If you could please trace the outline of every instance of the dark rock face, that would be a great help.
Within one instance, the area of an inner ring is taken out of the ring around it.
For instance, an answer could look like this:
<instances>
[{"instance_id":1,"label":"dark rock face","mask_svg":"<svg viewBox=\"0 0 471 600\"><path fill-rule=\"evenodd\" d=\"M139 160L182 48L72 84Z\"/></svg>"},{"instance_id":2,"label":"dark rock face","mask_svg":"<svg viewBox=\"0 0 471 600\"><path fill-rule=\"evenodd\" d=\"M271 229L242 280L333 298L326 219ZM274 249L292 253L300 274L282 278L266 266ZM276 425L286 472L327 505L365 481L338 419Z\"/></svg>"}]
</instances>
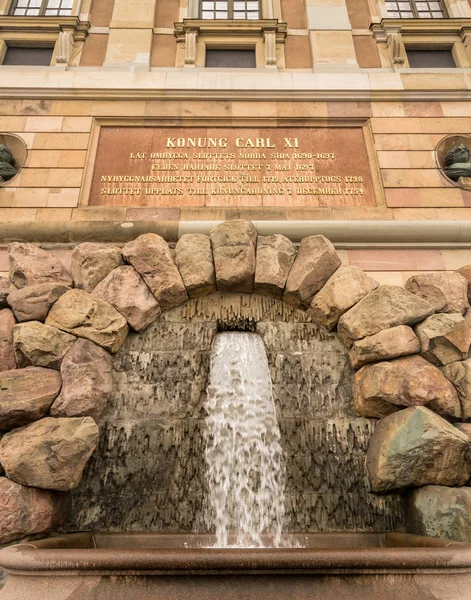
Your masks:
<instances>
[{"instance_id":1,"label":"dark rock face","mask_svg":"<svg viewBox=\"0 0 471 600\"><path fill-rule=\"evenodd\" d=\"M358 417L353 410L352 375L346 350L334 336L309 323L306 315L272 298L236 294L214 295L197 299L166 313L140 335L131 333L114 359L113 391L100 422L99 447L87 466L81 484L73 493L73 520L69 525L70 529L94 528L163 531L192 531L204 529L203 516L205 494L203 430L211 345L220 319L254 323L266 346L287 469L287 528L295 531L362 530L401 530L404 521L402 497L394 494L379 497L368 492L365 459L367 447L375 426L375 421Z\"/></svg>"}]
</instances>

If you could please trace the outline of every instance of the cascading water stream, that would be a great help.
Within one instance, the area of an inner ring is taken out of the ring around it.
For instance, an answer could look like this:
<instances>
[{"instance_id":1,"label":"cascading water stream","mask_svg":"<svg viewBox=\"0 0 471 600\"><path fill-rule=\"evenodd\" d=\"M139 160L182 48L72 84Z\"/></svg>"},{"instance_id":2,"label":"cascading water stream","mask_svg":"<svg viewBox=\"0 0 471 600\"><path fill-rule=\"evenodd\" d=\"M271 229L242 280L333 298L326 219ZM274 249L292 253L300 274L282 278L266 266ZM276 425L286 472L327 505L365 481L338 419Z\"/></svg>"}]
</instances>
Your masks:
<instances>
[{"instance_id":1,"label":"cascading water stream","mask_svg":"<svg viewBox=\"0 0 471 600\"><path fill-rule=\"evenodd\" d=\"M282 545L282 535L285 507L284 487L285 479L283 458L272 390L272 384L263 340L257 334L236 332L218 334L213 343L208 398L205 407L207 412L205 433L206 447L207 477L209 492L209 506L206 519L209 528L215 528L218 547L257 547Z\"/></svg>"}]
</instances>

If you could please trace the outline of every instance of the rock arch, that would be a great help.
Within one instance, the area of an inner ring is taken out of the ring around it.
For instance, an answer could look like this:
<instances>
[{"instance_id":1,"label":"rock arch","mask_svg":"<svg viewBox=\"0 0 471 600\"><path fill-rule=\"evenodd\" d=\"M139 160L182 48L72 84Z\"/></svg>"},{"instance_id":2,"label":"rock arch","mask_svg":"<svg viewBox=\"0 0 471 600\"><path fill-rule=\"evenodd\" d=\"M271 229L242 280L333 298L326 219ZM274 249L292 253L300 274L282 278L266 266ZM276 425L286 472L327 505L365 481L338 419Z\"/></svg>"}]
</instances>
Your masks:
<instances>
[{"instance_id":1,"label":"rock arch","mask_svg":"<svg viewBox=\"0 0 471 600\"><path fill-rule=\"evenodd\" d=\"M431 484L463 486L471 474L470 439L447 421L471 420L471 400L462 380L471 381L467 360L471 339L471 329L463 315L468 308L468 280L459 273L423 274L410 279L405 288L380 285L356 267L343 266L331 243L321 235L303 239L298 250L284 235L258 237L252 222L234 221L218 225L209 236L185 235L177 244L174 252L159 235L145 234L123 247L84 243L73 251L70 275L57 260L34 244L10 244L10 281L0 280L0 381L4 395L0 405L0 429L9 429L0 442L0 461L7 475L0 479L0 506L12 513L0 536L2 543L55 528L64 518L65 506L60 493L77 487L86 463L97 445L98 428L95 422L111 390L110 355L120 350L130 330L142 331L165 312L213 293L252 294L269 297L305 314L307 319L338 335L347 348L355 369L355 409L361 416L382 419L369 447L368 468L373 491L381 492ZM433 429L433 445L423 440L420 431ZM400 438L404 451L399 457L390 442ZM407 433L412 422L418 439L410 440ZM445 448L448 460L439 462L439 455ZM437 455L433 469L429 457ZM413 452L419 442L422 452Z\"/></svg>"}]
</instances>

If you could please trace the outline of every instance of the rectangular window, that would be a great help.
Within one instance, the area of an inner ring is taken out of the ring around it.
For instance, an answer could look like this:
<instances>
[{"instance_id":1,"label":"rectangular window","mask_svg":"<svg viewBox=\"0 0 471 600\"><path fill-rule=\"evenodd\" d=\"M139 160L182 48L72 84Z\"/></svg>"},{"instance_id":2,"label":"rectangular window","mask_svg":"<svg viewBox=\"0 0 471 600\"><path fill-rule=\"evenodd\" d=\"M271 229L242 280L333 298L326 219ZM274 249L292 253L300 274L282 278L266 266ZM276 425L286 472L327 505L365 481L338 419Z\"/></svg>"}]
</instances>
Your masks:
<instances>
[{"instance_id":1,"label":"rectangular window","mask_svg":"<svg viewBox=\"0 0 471 600\"><path fill-rule=\"evenodd\" d=\"M207 49L205 66L212 68L256 68L256 62L255 49Z\"/></svg>"},{"instance_id":2,"label":"rectangular window","mask_svg":"<svg viewBox=\"0 0 471 600\"><path fill-rule=\"evenodd\" d=\"M259 0L215 0L202 0L200 14L202 19L223 19L256 20L260 18L260 11Z\"/></svg>"},{"instance_id":3,"label":"rectangular window","mask_svg":"<svg viewBox=\"0 0 471 600\"><path fill-rule=\"evenodd\" d=\"M407 49L407 55L410 68L455 68L456 66L451 50L411 50Z\"/></svg>"},{"instance_id":4,"label":"rectangular window","mask_svg":"<svg viewBox=\"0 0 471 600\"><path fill-rule=\"evenodd\" d=\"M73 4L74 0L14 0L12 7L11 14L15 16L69 16L72 14Z\"/></svg>"},{"instance_id":5,"label":"rectangular window","mask_svg":"<svg viewBox=\"0 0 471 600\"><path fill-rule=\"evenodd\" d=\"M53 48L14 47L9 47L6 53L3 61L3 65L13 65L46 66L50 66L53 53Z\"/></svg>"},{"instance_id":6,"label":"rectangular window","mask_svg":"<svg viewBox=\"0 0 471 600\"><path fill-rule=\"evenodd\" d=\"M414 0L398 1L394 2L386 0L386 6L388 13L388 17L393 18L399 18L410 19L414 18L441 19L446 18L446 12L442 0L436 1L426 0L422 1Z\"/></svg>"}]
</instances>

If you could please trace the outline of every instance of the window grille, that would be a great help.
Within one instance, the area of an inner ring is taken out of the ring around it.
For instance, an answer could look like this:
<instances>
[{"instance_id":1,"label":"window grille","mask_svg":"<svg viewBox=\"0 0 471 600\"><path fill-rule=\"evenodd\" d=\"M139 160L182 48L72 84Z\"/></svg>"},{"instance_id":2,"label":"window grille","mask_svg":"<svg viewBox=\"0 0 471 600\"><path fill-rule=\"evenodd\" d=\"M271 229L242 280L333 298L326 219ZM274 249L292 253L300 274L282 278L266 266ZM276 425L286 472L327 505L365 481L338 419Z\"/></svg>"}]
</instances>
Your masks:
<instances>
[{"instance_id":1,"label":"window grille","mask_svg":"<svg viewBox=\"0 0 471 600\"><path fill-rule=\"evenodd\" d=\"M15 16L70 16L72 12L74 0L14 0L12 7L11 14Z\"/></svg>"},{"instance_id":2,"label":"window grille","mask_svg":"<svg viewBox=\"0 0 471 600\"><path fill-rule=\"evenodd\" d=\"M260 4L259 0L214 0L202 0L201 3L200 15L202 19L226 19L249 20L256 20L260 18Z\"/></svg>"},{"instance_id":3,"label":"window grille","mask_svg":"<svg viewBox=\"0 0 471 600\"><path fill-rule=\"evenodd\" d=\"M409 19L417 18L442 19L447 17L446 11L444 6L442 0L438 1L426 0L422 1L414 0L409 0L405 1L386 1L386 7L389 18L398 18Z\"/></svg>"}]
</instances>

